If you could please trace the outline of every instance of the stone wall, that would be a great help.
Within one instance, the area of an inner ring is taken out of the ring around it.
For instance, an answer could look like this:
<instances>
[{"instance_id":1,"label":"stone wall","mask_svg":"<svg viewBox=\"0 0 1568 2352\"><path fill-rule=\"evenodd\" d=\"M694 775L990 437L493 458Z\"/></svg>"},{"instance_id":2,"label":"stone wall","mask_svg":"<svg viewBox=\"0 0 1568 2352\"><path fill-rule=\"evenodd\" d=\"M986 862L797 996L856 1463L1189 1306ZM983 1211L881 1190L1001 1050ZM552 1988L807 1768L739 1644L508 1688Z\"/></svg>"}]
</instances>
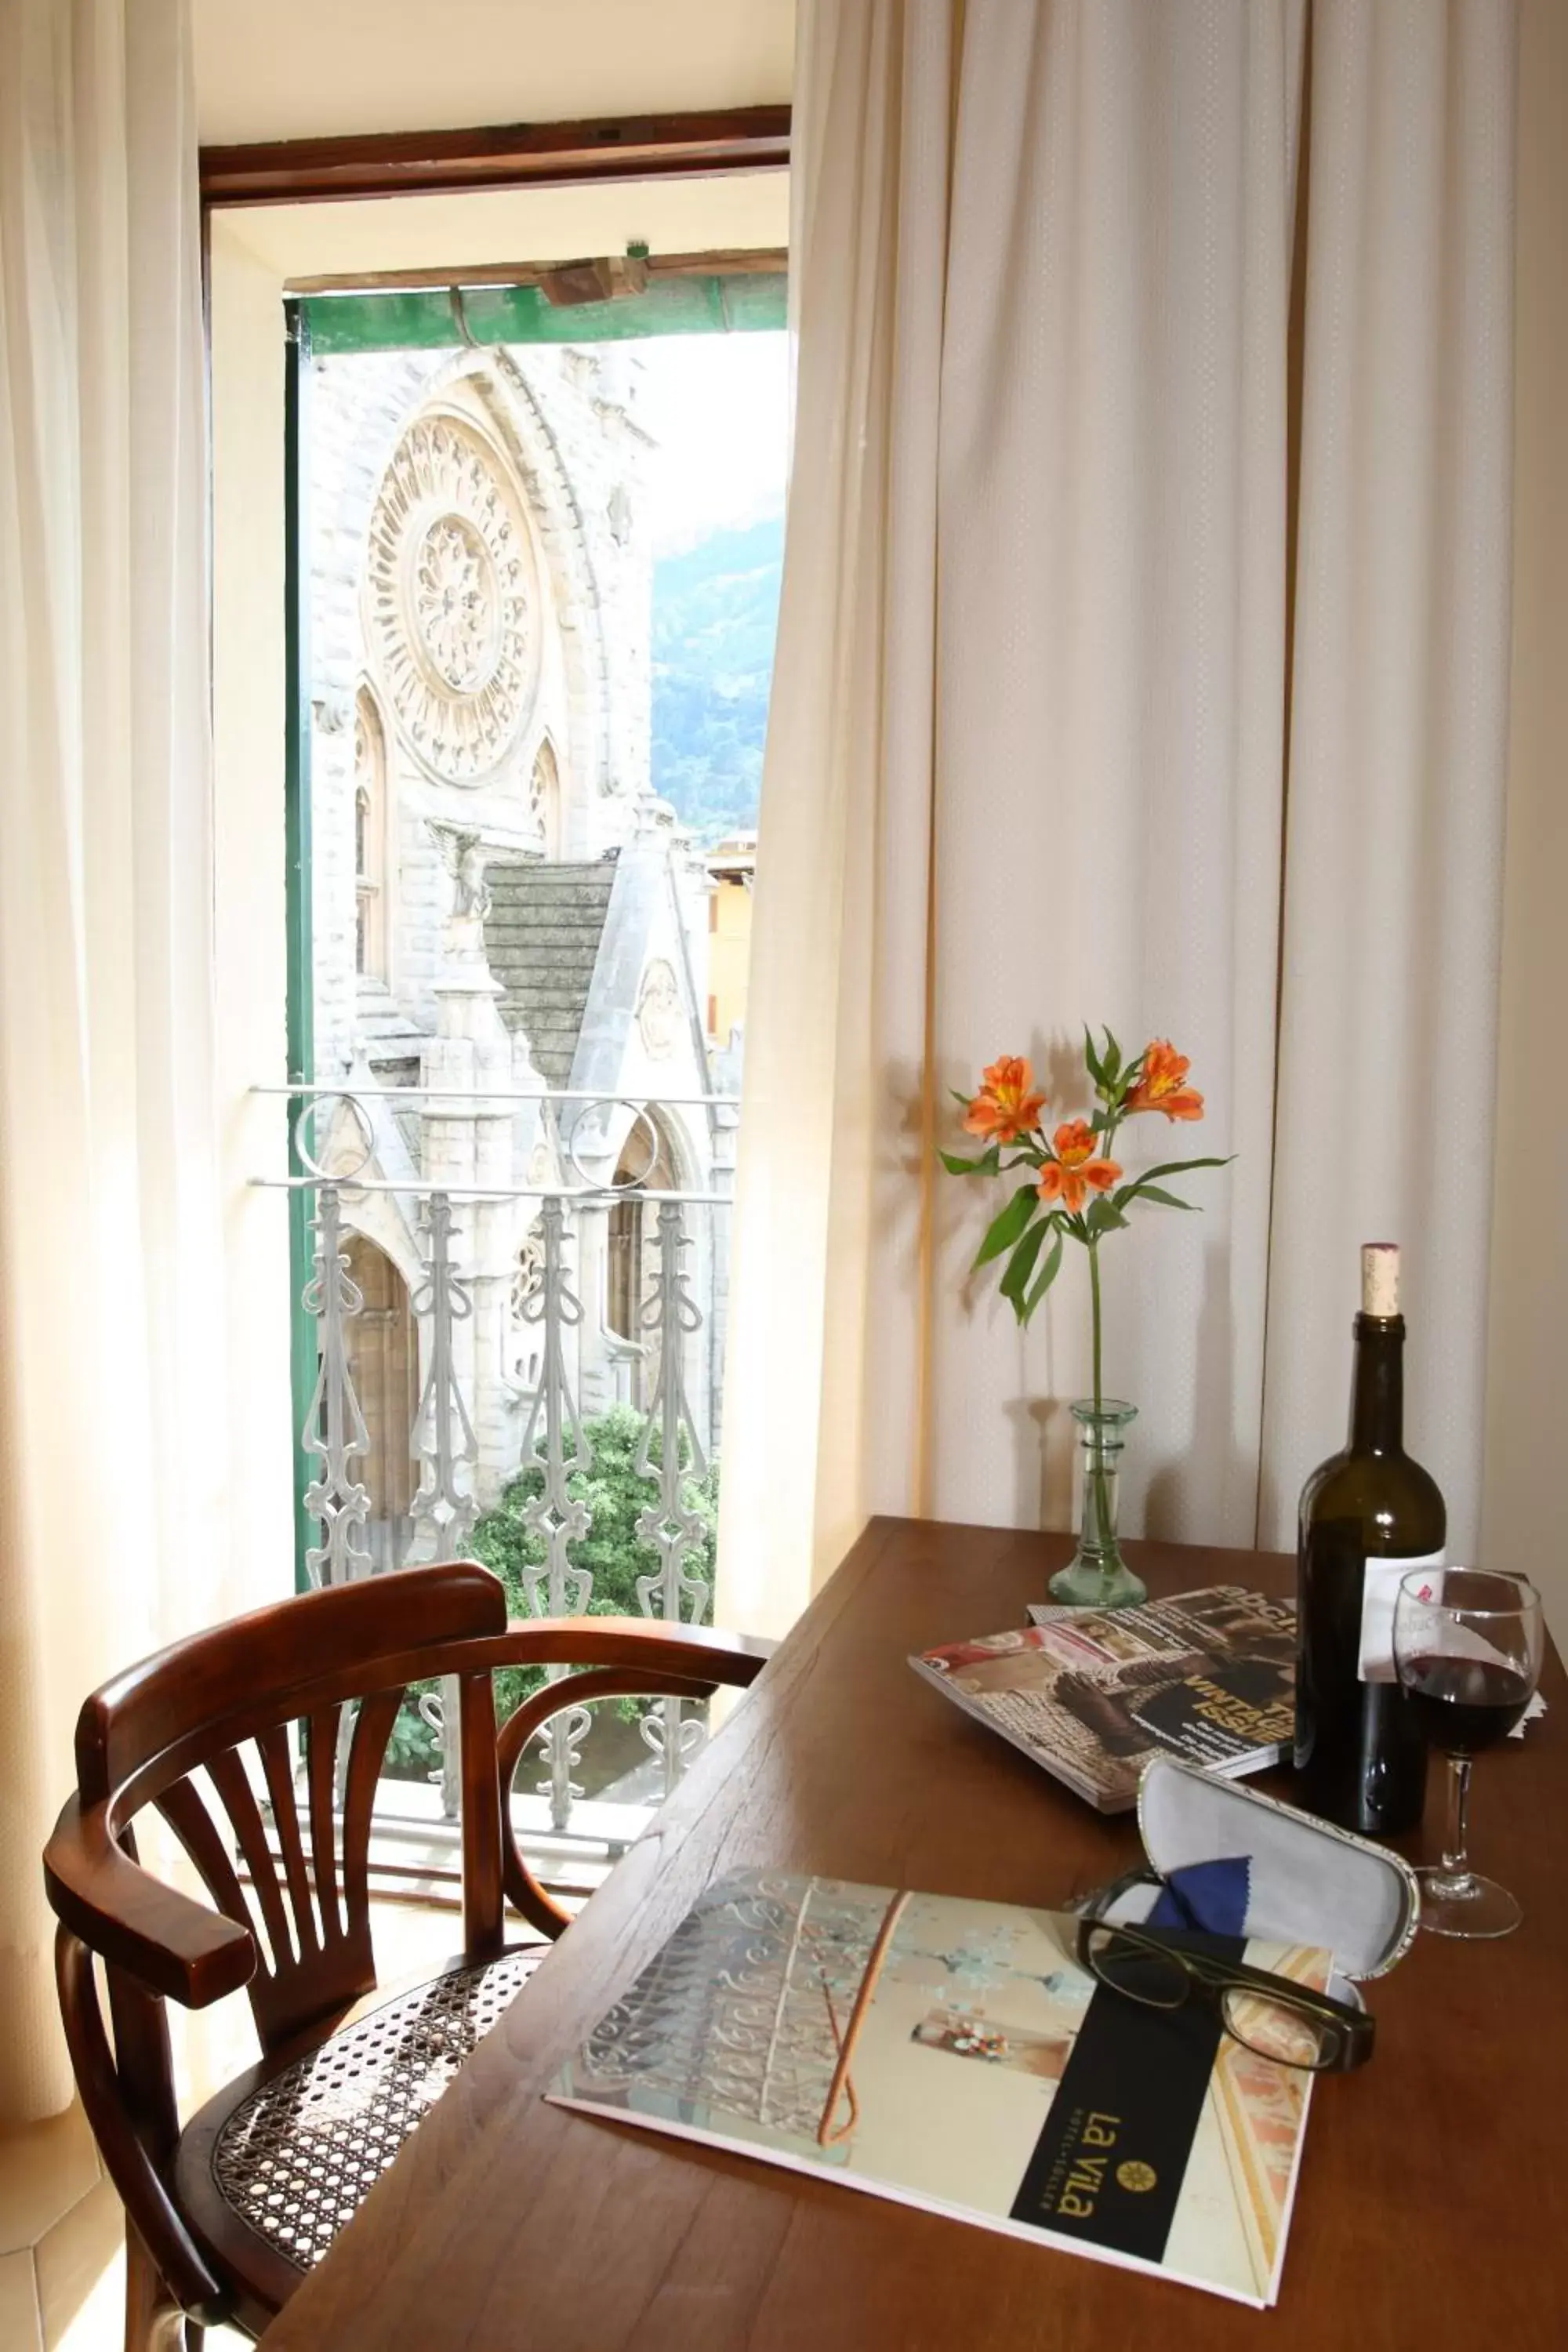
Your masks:
<instances>
[{"instance_id":1,"label":"stone wall","mask_svg":"<svg viewBox=\"0 0 1568 2352\"><path fill-rule=\"evenodd\" d=\"M638 361L628 352L541 346L491 352L339 355L316 361L310 385L308 530L311 556L311 762L318 1074L335 1076L352 1066L361 1032L432 1031L442 908L440 866L426 821L472 826L498 857L545 853L591 858L624 838L648 773L651 550L642 508L649 441L635 418ZM381 867L381 951L367 980L356 974L355 781L372 788ZM534 790L540 774L553 773L560 803L548 836ZM366 740L384 755L366 767Z\"/></svg>"},{"instance_id":2,"label":"stone wall","mask_svg":"<svg viewBox=\"0 0 1568 2352\"><path fill-rule=\"evenodd\" d=\"M374 1103L375 1170L387 1176L510 1186L609 1178L636 1101L668 1092L684 1099L666 1115L684 1190L729 1192L733 1137L704 1106L709 881L689 842L648 792L652 550L646 509L651 444L637 420L638 354L613 344L318 359L310 377L305 530L310 553L310 808L318 1081L528 1087L538 1077L514 1003L502 1013L482 937L487 872L540 857L583 866L615 850L621 858L571 1066L555 1078L624 1099L584 1168L563 1166L531 1108L502 1120L441 1107ZM479 1444L470 1489L482 1506L516 1466L541 1330L518 1321L516 1270L540 1205L529 1196L483 1207L455 1201L454 1250L474 1311L453 1334L458 1371ZM604 1322L605 1209L588 1206L572 1217L571 1278L584 1312L565 1336L566 1361L585 1414L635 1388L648 1402L654 1361L634 1369ZM687 1383L705 1446L717 1424L727 1277L729 1213L699 1208L689 1213L690 1285L706 1320L685 1349ZM414 1294L428 1243L412 1194L366 1193L345 1214L384 1249ZM367 883L364 971L356 968L362 880Z\"/></svg>"}]
</instances>

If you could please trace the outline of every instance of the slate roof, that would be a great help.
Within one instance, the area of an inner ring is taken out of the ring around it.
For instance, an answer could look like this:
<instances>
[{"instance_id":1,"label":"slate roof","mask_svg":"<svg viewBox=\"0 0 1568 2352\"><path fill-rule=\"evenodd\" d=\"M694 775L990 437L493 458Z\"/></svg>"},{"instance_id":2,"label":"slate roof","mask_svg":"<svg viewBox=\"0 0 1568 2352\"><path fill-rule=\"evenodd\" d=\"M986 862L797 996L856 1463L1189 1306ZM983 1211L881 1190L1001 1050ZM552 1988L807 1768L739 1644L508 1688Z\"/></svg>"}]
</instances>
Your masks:
<instances>
[{"instance_id":1,"label":"slate roof","mask_svg":"<svg viewBox=\"0 0 1568 2352\"><path fill-rule=\"evenodd\" d=\"M499 1006L506 1026L525 1033L536 1067L550 1084L565 1087L569 1081L616 874L614 861L574 864L540 862L490 867L486 878L492 904L485 923L486 950L491 971L505 992Z\"/></svg>"}]
</instances>

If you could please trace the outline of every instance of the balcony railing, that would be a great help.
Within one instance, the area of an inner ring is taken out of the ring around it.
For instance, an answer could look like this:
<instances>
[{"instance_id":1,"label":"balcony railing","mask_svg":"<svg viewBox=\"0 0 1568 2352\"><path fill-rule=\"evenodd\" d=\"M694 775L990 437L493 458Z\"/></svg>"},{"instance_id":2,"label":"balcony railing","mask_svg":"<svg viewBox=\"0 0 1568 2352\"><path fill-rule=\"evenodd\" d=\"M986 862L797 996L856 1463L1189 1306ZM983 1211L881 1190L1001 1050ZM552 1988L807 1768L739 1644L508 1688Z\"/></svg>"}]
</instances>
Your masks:
<instances>
[{"instance_id":1,"label":"balcony railing","mask_svg":"<svg viewBox=\"0 0 1568 2352\"><path fill-rule=\"evenodd\" d=\"M648 1617L699 1623L711 1612L706 1522L686 1491L708 1475L718 1423L729 1180L738 1103L724 1094L624 1100L552 1087L488 1090L363 1086L258 1089L289 1098L292 1173L256 1180L305 1195L310 1251L298 1302L313 1327L317 1371L300 1435L310 1473L301 1499L315 1533L303 1556L310 1582L332 1586L386 1568L468 1556L477 1521L520 1474L535 1473L515 1514L539 1558L521 1570L521 1603L534 1615L584 1613L598 1595L583 1550L593 1531L593 1444L583 1386L590 1375L597 1404L630 1403L641 1423L632 1469L651 1489L635 1532L658 1564L636 1580L636 1605ZM382 1248L392 1223L405 1237L408 1324L416 1335L417 1381L407 1387L406 1460L419 1474L404 1514L390 1514L363 1475L374 1450L384 1465L404 1444L378 1397L375 1442L355 1377L355 1328L366 1303L351 1270L355 1234ZM592 1719L579 1707L559 1717L541 1734L541 1780L513 1796L523 1825L555 1842L582 1839L613 1849L622 1842L574 1779ZM663 1127L676 1111L695 1115L721 1147L708 1153L711 1189L653 1188L595 1175L641 1123L649 1171L659 1165ZM657 1792L668 1792L705 1736L704 1711L675 1698L649 1702L638 1732ZM503 1181L516 1159L514 1124L524 1108L537 1119L562 1182ZM432 1691L418 1702L445 1754L442 1797L449 1812L458 1783L454 1712ZM611 1327L606 1289L612 1286L634 1307L634 1331ZM585 1297L578 1265L589 1243L597 1295Z\"/></svg>"}]
</instances>

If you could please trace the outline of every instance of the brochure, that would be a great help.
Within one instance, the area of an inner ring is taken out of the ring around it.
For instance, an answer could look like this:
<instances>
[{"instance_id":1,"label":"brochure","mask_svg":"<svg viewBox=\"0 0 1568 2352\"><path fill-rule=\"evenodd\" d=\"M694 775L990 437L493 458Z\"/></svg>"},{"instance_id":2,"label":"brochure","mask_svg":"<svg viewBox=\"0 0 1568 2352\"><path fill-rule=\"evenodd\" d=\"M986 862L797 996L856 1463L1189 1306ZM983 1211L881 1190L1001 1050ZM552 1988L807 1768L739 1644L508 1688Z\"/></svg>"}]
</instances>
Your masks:
<instances>
[{"instance_id":1,"label":"brochure","mask_svg":"<svg viewBox=\"0 0 1568 2352\"><path fill-rule=\"evenodd\" d=\"M1193 2001L1175 2011L1147 2008L1101 1986L1077 1961L1078 1920L1043 1911L752 1869L716 1883L568 2064L548 2096L567 2106L746 2154L1017 2237L1193 2284L1261 2307L1275 2301L1311 2077L1252 2053L1224 2033L1215 2010ZM1193 1939L1321 1990L1330 1963L1324 1951L1237 1939Z\"/></svg>"},{"instance_id":2,"label":"brochure","mask_svg":"<svg viewBox=\"0 0 1568 2352\"><path fill-rule=\"evenodd\" d=\"M1229 1778L1261 1770L1277 1762L1293 1734L1296 1636L1293 1606L1237 1587L1215 1587L1114 1612L1041 1609L1037 1624L919 1654L909 1661L918 1673L1104 1813L1131 1809L1143 1764L1163 1751Z\"/></svg>"}]
</instances>

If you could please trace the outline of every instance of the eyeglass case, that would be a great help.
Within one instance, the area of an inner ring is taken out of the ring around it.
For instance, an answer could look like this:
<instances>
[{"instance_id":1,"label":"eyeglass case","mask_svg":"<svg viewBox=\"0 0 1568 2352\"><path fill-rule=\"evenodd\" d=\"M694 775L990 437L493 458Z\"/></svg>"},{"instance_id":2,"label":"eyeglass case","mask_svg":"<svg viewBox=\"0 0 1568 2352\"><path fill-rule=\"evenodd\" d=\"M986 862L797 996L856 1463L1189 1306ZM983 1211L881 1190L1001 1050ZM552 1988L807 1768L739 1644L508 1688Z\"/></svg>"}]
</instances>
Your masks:
<instances>
[{"instance_id":1,"label":"eyeglass case","mask_svg":"<svg viewBox=\"0 0 1568 2352\"><path fill-rule=\"evenodd\" d=\"M1419 1888L1411 1867L1387 1849L1184 1762L1163 1756L1151 1759L1141 1779L1137 1814L1146 1855L1161 1877L1194 1864L1244 1855L1250 1859L1247 1932L1251 1938L1327 1947L1336 1955L1336 1975L1352 1982L1378 1978L1396 1965L1415 1937L1419 1909ZM1158 1897L1151 1888L1145 1909Z\"/></svg>"}]
</instances>

